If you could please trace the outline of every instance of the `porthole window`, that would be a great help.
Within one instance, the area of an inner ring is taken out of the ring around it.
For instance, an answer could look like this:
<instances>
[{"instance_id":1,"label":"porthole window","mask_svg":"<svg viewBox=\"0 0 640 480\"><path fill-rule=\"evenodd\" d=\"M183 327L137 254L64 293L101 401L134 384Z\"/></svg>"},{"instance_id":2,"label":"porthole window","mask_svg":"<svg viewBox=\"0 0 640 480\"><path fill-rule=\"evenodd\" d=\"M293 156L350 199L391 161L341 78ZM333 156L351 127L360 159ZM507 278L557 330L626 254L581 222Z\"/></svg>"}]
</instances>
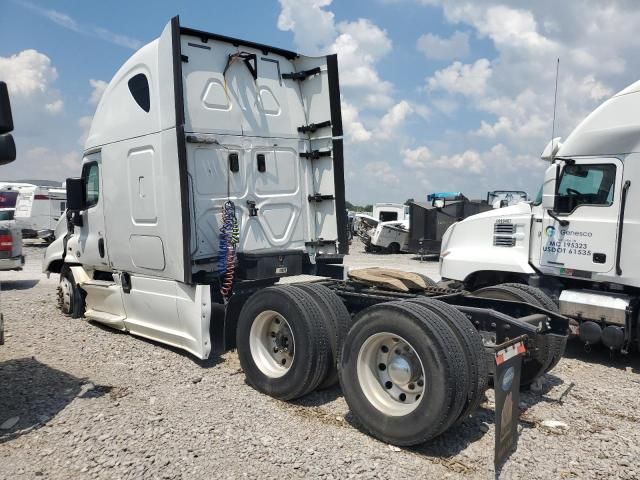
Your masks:
<instances>
[{"instance_id":1,"label":"porthole window","mask_svg":"<svg viewBox=\"0 0 640 480\"><path fill-rule=\"evenodd\" d=\"M131 94L138 105L146 112L150 112L150 97L149 84L146 75L140 73L130 78L128 82L128 86Z\"/></svg>"}]
</instances>

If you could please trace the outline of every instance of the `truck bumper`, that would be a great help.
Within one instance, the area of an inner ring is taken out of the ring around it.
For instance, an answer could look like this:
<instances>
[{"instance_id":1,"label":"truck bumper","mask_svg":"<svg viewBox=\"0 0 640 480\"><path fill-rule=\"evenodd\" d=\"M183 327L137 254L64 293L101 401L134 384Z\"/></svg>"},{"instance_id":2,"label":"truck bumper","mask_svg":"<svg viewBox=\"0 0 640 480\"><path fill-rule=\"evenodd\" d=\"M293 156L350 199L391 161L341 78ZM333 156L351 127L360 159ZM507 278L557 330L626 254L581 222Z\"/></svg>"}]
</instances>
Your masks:
<instances>
[{"instance_id":1,"label":"truck bumper","mask_svg":"<svg viewBox=\"0 0 640 480\"><path fill-rule=\"evenodd\" d=\"M0 259L0 270L22 270L22 266L24 265L25 261L25 257L22 255L6 259Z\"/></svg>"}]
</instances>

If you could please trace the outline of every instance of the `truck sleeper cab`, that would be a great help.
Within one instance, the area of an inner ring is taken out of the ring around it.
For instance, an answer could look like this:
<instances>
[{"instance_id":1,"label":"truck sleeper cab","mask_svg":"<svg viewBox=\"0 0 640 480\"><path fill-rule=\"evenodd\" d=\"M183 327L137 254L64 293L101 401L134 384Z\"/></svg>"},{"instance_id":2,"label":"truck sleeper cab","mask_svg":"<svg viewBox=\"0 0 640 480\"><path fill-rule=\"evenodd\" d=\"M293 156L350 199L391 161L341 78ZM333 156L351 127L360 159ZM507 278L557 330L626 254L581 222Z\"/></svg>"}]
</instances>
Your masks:
<instances>
[{"instance_id":1,"label":"truck sleeper cab","mask_svg":"<svg viewBox=\"0 0 640 480\"><path fill-rule=\"evenodd\" d=\"M285 401L340 381L351 409L373 435L394 444L411 445L431 439L476 410L487 387L494 349L519 341L529 350L521 381L527 385L554 366L560 357L567 326L565 318L540 306L467 298L462 292L442 290L420 275L403 274L392 282L402 291L386 291L344 278L342 259L348 248L345 210L341 111L336 55L312 58L281 49L182 27L176 16L157 39L136 52L113 77L98 106L86 144L80 179L67 179L67 210L43 261L44 272L61 274L57 297L62 311L185 350L201 359L236 347L247 381L258 390ZM281 277L305 273L323 277L319 284L275 285ZM426 392L436 392L426 401Z\"/></svg>"}]
</instances>

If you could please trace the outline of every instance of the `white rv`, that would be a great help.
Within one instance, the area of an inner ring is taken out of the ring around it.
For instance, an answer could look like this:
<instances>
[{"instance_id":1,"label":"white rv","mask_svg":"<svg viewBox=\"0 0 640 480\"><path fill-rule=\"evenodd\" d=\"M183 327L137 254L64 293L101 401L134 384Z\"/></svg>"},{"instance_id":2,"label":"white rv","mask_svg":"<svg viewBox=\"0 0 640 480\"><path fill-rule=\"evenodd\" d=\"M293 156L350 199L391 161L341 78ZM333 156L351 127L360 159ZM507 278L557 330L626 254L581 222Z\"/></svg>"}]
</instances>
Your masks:
<instances>
[{"instance_id":1,"label":"white rv","mask_svg":"<svg viewBox=\"0 0 640 480\"><path fill-rule=\"evenodd\" d=\"M66 189L58 187L39 185L30 183L8 182L0 182L0 208L11 208L17 224L21 229L24 238L41 238L52 242L57 224L66 209Z\"/></svg>"},{"instance_id":2,"label":"white rv","mask_svg":"<svg viewBox=\"0 0 640 480\"><path fill-rule=\"evenodd\" d=\"M398 203L376 203L373 207L373 211L372 216L380 222L386 222L409 221L409 207L410 206Z\"/></svg>"},{"instance_id":3,"label":"white rv","mask_svg":"<svg viewBox=\"0 0 640 480\"><path fill-rule=\"evenodd\" d=\"M23 184L19 191L15 207L15 216L16 222L21 229L24 238L39 238L49 241L53 241L55 228L60 218L64 213L66 209L66 191L64 188Z\"/></svg>"},{"instance_id":4,"label":"white rv","mask_svg":"<svg viewBox=\"0 0 640 480\"><path fill-rule=\"evenodd\" d=\"M456 308L432 298L443 292L419 276L402 273L403 280L394 279L395 291L386 291L377 284L390 285L388 270L384 279L371 275L376 286L344 279L342 261L348 247L345 209L342 126L336 54L314 58L278 48L182 27L176 16L158 38L134 53L109 83L96 110L85 147L81 178L67 179L67 212L43 258L43 271L60 274L58 303L64 312L186 350L201 359L236 347L247 381L258 390L286 401L339 381L352 412L371 433L389 443L410 445L430 440L473 412L482 400L494 351L518 337L534 350L524 361L522 383L529 383L542 374L562 351L549 345L566 337L567 320L536 305L520 307L517 317L509 304L466 298L463 292L446 292L448 303L461 302ZM309 273L325 278L320 284L276 285L280 277ZM493 333L482 336L473 325Z\"/></svg>"}]
</instances>

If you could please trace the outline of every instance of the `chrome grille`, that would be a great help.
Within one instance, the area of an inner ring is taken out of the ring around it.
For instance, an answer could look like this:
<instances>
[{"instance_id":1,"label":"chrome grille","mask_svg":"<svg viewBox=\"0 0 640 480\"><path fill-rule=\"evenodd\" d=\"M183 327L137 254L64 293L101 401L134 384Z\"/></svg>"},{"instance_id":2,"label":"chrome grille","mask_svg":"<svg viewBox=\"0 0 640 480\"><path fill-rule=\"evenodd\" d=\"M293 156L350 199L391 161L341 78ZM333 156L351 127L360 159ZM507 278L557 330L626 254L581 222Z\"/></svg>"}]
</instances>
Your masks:
<instances>
[{"instance_id":1,"label":"chrome grille","mask_svg":"<svg viewBox=\"0 0 640 480\"><path fill-rule=\"evenodd\" d=\"M509 223L495 223L494 226L494 232L493 245L501 247L514 247L516 244L516 240L514 236L516 229L516 225Z\"/></svg>"},{"instance_id":2,"label":"chrome grille","mask_svg":"<svg viewBox=\"0 0 640 480\"><path fill-rule=\"evenodd\" d=\"M512 237L506 236L501 236L497 235L495 236L494 237L494 243L493 241L494 246L507 247L511 247L515 246L516 242L516 239Z\"/></svg>"},{"instance_id":3,"label":"chrome grille","mask_svg":"<svg viewBox=\"0 0 640 480\"><path fill-rule=\"evenodd\" d=\"M496 223L494 226L494 234L509 235L511 235L515 233L515 226L514 224L510 224Z\"/></svg>"}]
</instances>

